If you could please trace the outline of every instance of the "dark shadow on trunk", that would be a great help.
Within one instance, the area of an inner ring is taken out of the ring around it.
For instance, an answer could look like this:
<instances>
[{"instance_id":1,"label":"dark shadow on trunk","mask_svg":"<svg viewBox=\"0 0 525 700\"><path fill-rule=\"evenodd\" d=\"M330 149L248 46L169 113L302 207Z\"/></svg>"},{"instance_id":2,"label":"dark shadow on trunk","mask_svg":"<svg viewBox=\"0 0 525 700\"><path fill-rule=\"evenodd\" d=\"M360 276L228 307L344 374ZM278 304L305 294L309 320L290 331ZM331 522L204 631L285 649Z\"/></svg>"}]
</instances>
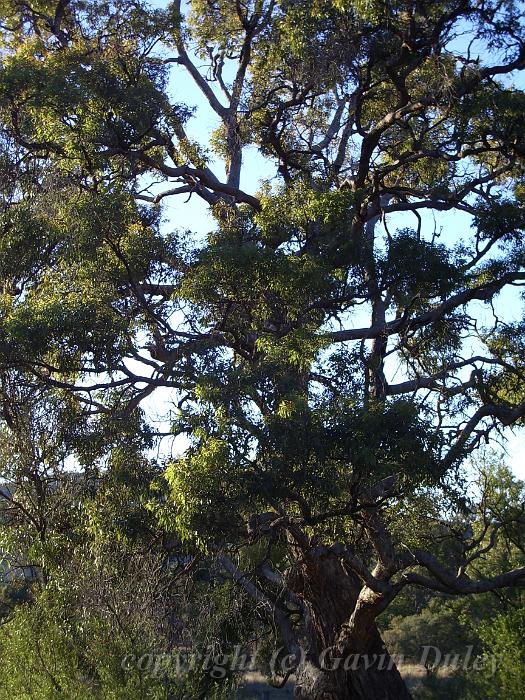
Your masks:
<instances>
[{"instance_id":1,"label":"dark shadow on trunk","mask_svg":"<svg viewBox=\"0 0 525 700\"><path fill-rule=\"evenodd\" d=\"M307 614L303 656L296 673L295 699L303 700L410 700L411 696L394 662L388 653L375 624L352 628L351 634L341 636L341 629L347 627L363 585L353 573L348 571L336 556L312 557L302 561L296 572L292 586L304 602Z\"/></svg>"}]
</instances>

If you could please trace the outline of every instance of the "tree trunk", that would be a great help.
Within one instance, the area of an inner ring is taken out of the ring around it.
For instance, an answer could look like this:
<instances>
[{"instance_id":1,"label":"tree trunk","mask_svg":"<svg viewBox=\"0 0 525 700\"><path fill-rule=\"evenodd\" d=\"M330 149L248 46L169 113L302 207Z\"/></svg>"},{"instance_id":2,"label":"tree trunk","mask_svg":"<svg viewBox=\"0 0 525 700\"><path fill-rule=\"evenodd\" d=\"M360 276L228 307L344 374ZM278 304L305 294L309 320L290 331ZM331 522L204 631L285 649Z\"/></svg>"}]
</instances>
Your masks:
<instances>
[{"instance_id":1,"label":"tree trunk","mask_svg":"<svg viewBox=\"0 0 525 700\"><path fill-rule=\"evenodd\" d=\"M305 640L304 653L297 670L294 697L298 700L410 700L411 696L393 660L388 653L373 619L360 628L352 616L363 587L360 581L344 567L336 556L304 558L295 573L294 588L297 594L304 602L306 611Z\"/></svg>"},{"instance_id":2,"label":"tree trunk","mask_svg":"<svg viewBox=\"0 0 525 700\"><path fill-rule=\"evenodd\" d=\"M321 664L317 659L305 659L297 673L294 697L299 700L410 700L411 696L393 661L384 647L377 632L378 644L377 649L370 648L367 654L352 653L342 656L324 657Z\"/></svg>"}]
</instances>

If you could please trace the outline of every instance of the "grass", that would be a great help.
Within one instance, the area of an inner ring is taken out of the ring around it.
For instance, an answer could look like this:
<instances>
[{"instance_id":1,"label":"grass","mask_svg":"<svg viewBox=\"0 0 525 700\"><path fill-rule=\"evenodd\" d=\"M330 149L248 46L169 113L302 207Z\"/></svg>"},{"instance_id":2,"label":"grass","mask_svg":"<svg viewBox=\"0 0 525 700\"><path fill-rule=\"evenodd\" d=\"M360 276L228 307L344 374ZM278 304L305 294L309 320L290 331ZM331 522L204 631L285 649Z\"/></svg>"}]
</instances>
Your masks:
<instances>
[{"instance_id":1,"label":"grass","mask_svg":"<svg viewBox=\"0 0 525 700\"><path fill-rule=\"evenodd\" d=\"M259 673L250 673L246 675L244 684L237 694L237 700L292 700L293 696L293 681L289 681L284 688L280 689L274 688L269 685L265 676ZM413 691L420 687L423 680L427 676L427 671L423 666L416 664L405 664L398 667L410 691ZM438 677L447 677L447 669L438 671Z\"/></svg>"}]
</instances>

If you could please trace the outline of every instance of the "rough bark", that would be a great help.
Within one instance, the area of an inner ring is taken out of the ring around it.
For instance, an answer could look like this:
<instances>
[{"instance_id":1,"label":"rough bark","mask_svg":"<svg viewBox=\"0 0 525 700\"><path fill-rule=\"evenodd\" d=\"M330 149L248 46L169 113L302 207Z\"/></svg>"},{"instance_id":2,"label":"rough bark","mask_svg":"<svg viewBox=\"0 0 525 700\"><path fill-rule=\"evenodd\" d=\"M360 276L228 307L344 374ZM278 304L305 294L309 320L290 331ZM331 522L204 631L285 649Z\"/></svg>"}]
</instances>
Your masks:
<instances>
[{"instance_id":1,"label":"rough bark","mask_svg":"<svg viewBox=\"0 0 525 700\"><path fill-rule=\"evenodd\" d=\"M363 586L357 577L346 569L337 557L312 558L304 559L296 574L294 586L305 605L306 617L304 653L296 673L295 698L301 700L410 700L411 696L393 660L389 655L374 622L362 624L362 629L356 621L351 628L349 624Z\"/></svg>"},{"instance_id":2,"label":"rough bark","mask_svg":"<svg viewBox=\"0 0 525 700\"><path fill-rule=\"evenodd\" d=\"M377 643L368 649L368 653L348 653L344 657L324 658L323 668L313 660L306 659L298 670L294 696L298 700L410 700L411 696L393 661L386 650L376 629L374 636Z\"/></svg>"}]
</instances>

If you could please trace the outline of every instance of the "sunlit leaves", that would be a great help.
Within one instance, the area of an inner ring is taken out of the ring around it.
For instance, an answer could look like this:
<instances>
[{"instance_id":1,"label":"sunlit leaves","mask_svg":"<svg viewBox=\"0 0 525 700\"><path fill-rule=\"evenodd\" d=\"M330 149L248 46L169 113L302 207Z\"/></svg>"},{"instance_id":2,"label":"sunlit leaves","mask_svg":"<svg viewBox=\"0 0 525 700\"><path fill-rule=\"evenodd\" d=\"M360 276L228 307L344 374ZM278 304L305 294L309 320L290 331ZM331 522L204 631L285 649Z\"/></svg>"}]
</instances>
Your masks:
<instances>
[{"instance_id":1,"label":"sunlit leaves","mask_svg":"<svg viewBox=\"0 0 525 700\"><path fill-rule=\"evenodd\" d=\"M406 229L397 232L388 245L388 253L384 262L384 285L391 289L392 299L400 308L412 307L417 309L420 305L420 299L425 299L425 304L429 298L445 299L460 282L461 278L454 261L446 247L439 244L432 244L423 240L418 240L416 232Z\"/></svg>"}]
</instances>

